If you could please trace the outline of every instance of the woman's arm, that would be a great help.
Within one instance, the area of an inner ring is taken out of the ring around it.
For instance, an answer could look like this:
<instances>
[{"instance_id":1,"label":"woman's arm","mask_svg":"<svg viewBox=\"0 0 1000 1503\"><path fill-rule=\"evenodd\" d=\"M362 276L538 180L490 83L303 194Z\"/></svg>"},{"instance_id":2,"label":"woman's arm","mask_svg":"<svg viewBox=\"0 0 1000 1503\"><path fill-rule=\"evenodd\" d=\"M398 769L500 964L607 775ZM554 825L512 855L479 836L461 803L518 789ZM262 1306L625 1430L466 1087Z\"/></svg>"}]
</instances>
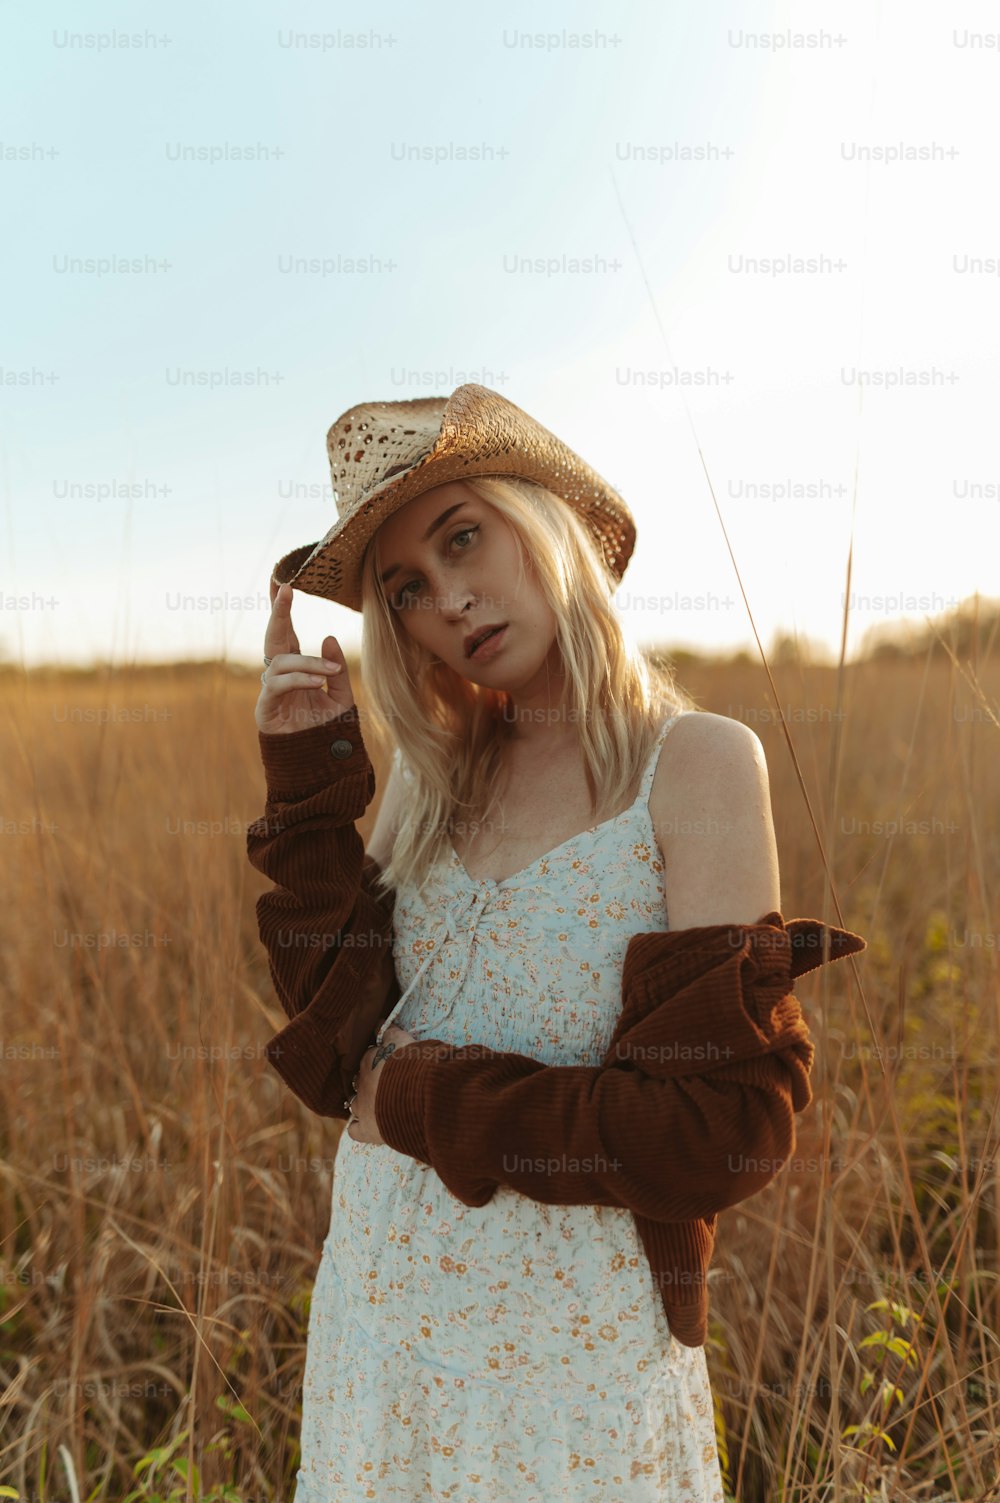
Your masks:
<instances>
[{"instance_id":1,"label":"woman's arm","mask_svg":"<svg viewBox=\"0 0 1000 1503\"><path fill-rule=\"evenodd\" d=\"M379 866L367 855L355 826L375 793L375 776L361 734L357 706L329 722L287 735L257 733L267 786L265 814L247 828L247 852L250 863L276 885L255 903L260 937L267 950L272 981L291 1023L266 1045L266 1054L291 1090L319 1114L347 1118L343 1102L351 1096L350 1082L378 1024L399 997L392 956L393 893L378 895L372 886Z\"/></svg>"},{"instance_id":2,"label":"woman's arm","mask_svg":"<svg viewBox=\"0 0 1000 1503\"><path fill-rule=\"evenodd\" d=\"M755 924L637 935L630 941L623 1016L634 1020L613 1042L602 1067L546 1066L524 1055L425 1039L401 1048L384 1062L374 1105L379 1130L387 1145L431 1165L459 1201L477 1206L487 1203L501 1184L546 1204L595 1204L627 1208L654 1221L684 1221L712 1215L756 1193L776 1175L795 1148L795 1115L811 1101L809 1077L815 1050L792 987L792 974L823 962L822 948L794 955L792 925L802 937L823 930L816 920L793 920L788 928L775 912ZM830 926L830 962L866 947L860 936ZM643 963L632 964L633 946Z\"/></svg>"}]
</instances>

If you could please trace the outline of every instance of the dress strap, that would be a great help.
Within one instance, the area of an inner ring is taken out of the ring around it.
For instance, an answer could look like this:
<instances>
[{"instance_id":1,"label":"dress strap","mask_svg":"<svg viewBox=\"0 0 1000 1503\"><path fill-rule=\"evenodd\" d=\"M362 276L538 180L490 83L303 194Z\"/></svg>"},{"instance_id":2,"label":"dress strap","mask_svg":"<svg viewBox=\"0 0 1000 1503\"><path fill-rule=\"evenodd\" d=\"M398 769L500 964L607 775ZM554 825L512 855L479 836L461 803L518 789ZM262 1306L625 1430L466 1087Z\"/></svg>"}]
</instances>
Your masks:
<instances>
[{"instance_id":1,"label":"dress strap","mask_svg":"<svg viewBox=\"0 0 1000 1503\"><path fill-rule=\"evenodd\" d=\"M639 799L647 805L660 755L665 740L672 726L683 716L692 712L682 709L669 715L662 726L644 770L640 788Z\"/></svg>"}]
</instances>

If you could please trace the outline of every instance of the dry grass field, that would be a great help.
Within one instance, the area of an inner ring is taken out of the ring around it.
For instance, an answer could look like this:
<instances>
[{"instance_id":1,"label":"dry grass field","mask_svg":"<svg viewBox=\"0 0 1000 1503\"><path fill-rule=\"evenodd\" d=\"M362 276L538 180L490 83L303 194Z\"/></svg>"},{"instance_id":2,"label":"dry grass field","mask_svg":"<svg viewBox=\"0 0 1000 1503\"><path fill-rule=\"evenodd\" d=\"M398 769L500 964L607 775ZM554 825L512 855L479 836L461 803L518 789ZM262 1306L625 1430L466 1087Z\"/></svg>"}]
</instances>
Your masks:
<instances>
[{"instance_id":1,"label":"dry grass field","mask_svg":"<svg viewBox=\"0 0 1000 1503\"><path fill-rule=\"evenodd\" d=\"M287 1503L292 1496L309 1296L329 1218L338 1123L311 1115L284 1087L263 1056L263 1044L284 1022L256 930L254 900L266 885L245 858L245 827L264 811L255 722L256 676L219 666L86 675L51 672L0 675L4 868L0 1146L0 1496L36 1503L129 1498ZM997 1477L1000 1398L996 1119L1000 1030L1000 675L991 638L973 650L879 657L845 669L772 663L777 701L761 663L677 660L678 677L703 707L750 723L766 747L780 857L783 916L841 922L869 940L863 955L804 977L796 985L817 1045L813 1105L800 1117L797 1155L760 1195L722 1214L712 1274L709 1357L726 1485L739 1503L827 1503L839 1498L972 1500L990 1494ZM384 784L382 757L373 755L380 788L360 830L369 835Z\"/></svg>"}]
</instances>

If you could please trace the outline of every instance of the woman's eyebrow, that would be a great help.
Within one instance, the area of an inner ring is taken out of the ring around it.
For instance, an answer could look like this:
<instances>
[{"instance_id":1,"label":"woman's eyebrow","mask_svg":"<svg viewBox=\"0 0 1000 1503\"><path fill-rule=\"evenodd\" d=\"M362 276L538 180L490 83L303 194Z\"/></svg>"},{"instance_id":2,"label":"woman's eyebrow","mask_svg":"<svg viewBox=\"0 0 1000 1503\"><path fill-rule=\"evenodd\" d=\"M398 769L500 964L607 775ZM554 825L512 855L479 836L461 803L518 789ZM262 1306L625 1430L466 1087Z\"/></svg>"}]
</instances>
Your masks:
<instances>
[{"instance_id":1,"label":"woman's eyebrow","mask_svg":"<svg viewBox=\"0 0 1000 1503\"><path fill-rule=\"evenodd\" d=\"M420 541L425 542L457 511L468 503L463 501L448 508L439 515L435 521L430 524ZM384 585L390 577L397 573L402 566L394 565L380 575L381 583Z\"/></svg>"}]
</instances>

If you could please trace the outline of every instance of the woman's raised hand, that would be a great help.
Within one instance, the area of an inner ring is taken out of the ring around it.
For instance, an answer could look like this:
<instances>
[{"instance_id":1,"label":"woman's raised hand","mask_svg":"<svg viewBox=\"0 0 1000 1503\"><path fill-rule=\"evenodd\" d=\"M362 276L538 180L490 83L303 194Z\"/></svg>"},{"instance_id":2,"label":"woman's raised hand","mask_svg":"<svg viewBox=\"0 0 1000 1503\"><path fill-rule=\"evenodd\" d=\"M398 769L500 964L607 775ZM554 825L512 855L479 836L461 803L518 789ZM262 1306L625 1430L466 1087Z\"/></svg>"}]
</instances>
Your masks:
<instances>
[{"instance_id":1,"label":"woman's raised hand","mask_svg":"<svg viewBox=\"0 0 1000 1503\"><path fill-rule=\"evenodd\" d=\"M291 620L292 586L286 583L279 586L271 579L270 586L272 609L265 636L264 655L270 659L255 708L255 721L260 732L267 734L288 734L327 722L343 714L355 704L345 659L337 639L329 635L322 643L322 657L303 656Z\"/></svg>"}]
</instances>

